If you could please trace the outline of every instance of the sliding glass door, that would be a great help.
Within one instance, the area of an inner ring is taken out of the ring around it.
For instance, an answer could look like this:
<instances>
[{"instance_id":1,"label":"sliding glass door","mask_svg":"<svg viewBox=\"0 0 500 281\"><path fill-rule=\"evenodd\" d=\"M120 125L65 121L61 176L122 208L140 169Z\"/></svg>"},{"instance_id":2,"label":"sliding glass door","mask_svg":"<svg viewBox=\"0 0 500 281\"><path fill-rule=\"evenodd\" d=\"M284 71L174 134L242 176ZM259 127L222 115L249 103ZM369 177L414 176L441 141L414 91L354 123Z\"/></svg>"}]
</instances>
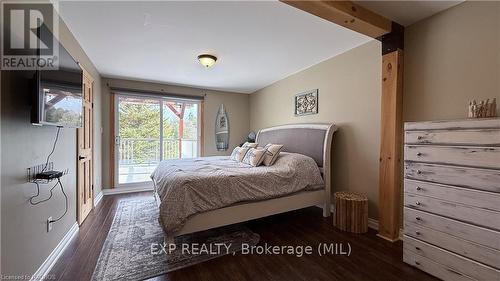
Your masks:
<instances>
[{"instance_id":1,"label":"sliding glass door","mask_svg":"<svg viewBox=\"0 0 500 281\"><path fill-rule=\"evenodd\" d=\"M200 105L198 101L147 97L127 95L118 95L115 101L115 177L118 181L118 186L131 185L139 185L150 181L150 176L160 161L167 159L186 158L198 157L200 152Z\"/></svg>"},{"instance_id":2,"label":"sliding glass door","mask_svg":"<svg viewBox=\"0 0 500 281\"><path fill-rule=\"evenodd\" d=\"M163 159L188 158L199 157L199 103L188 103L181 101L163 101L163 123L163 135L162 133L163 141Z\"/></svg>"}]
</instances>

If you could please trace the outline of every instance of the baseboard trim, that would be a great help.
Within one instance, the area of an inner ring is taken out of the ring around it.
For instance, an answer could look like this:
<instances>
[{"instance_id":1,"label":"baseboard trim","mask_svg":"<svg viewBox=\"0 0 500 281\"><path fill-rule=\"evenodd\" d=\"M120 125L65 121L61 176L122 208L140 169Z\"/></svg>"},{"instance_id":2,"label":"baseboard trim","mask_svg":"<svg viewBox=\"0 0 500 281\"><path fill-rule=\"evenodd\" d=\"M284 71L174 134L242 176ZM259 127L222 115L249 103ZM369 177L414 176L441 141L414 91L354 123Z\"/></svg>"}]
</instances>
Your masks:
<instances>
[{"instance_id":1,"label":"baseboard trim","mask_svg":"<svg viewBox=\"0 0 500 281\"><path fill-rule=\"evenodd\" d=\"M403 239L404 230L401 227L399 231L399 236L398 238L393 240L383 236L377 234L377 236L383 239L388 241L393 242L400 240L402 241ZM368 227L378 231L379 227L379 223L378 220L373 219L369 218L368 221Z\"/></svg>"},{"instance_id":2,"label":"baseboard trim","mask_svg":"<svg viewBox=\"0 0 500 281\"><path fill-rule=\"evenodd\" d=\"M102 192L104 196L109 195L119 194L130 193L140 192L149 191L153 191L153 187L151 186L145 186L141 187L124 187L108 189L103 189Z\"/></svg>"},{"instance_id":3,"label":"baseboard trim","mask_svg":"<svg viewBox=\"0 0 500 281\"><path fill-rule=\"evenodd\" d=\"M379 234L376 235L376 236L387 241L391 242L395 242L401 239L400 237L399 237L395 239L391 239L386 237Z\"/></svg>"},{"instance_id":4,"label":"baseboard trim","mask_svg":"<svg viewBox=\"0 0 500 281\"><path fill-rule=\"evenodd\" d=\"M73 239L77 233L79 229L77 222L75 222L59 243L55 248L38 269L31 277L30 281L39 280L44 280L63 252Z\"/></svg>"},{"instance_id":5,"label":"baseboard trim","mask_svg":"<svg viewBox=\"0 0 500 281\"><path fill-rule=\"evenodd\" d=\"M95 207L99 204L103 197L103 193L102 191L100 192L95 196L94 201L94 207Z\"/></svg>"},{"instance_id":6,"label":"baseboard trim","mask_svg":"<svg viewBox=\"0 0 500 281\"><path fill-rule=\"evenodd\" d=\"M378 221L376 219L368 218L368 227L378 231L379 227L378 226Z\"/></svg>"}]
</instances>

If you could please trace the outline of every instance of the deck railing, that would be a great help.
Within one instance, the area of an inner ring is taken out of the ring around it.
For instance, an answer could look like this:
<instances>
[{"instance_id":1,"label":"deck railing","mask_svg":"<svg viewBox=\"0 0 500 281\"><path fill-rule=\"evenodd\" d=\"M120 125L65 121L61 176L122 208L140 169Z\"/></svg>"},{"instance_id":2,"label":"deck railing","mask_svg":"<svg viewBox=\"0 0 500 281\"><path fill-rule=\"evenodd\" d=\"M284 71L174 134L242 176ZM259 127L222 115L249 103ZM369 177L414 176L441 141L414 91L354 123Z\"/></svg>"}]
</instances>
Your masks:
<instances>
[{"instance_id":1,"label":"deck railing","mask_svg":"<svg viewBox=\"0 0 500 281\"><path fill-rule=\"evenodd\" d=\"M139 164L146 165L158 164L161 160L181 158L190 158L198 156L198 140L194 139L163 139L163 157L161 157L160 140L159 138L122 138L120 141L119 165L135 165ZM181 144L182 151L178 148Z\"/></svg>"}]
</instances>

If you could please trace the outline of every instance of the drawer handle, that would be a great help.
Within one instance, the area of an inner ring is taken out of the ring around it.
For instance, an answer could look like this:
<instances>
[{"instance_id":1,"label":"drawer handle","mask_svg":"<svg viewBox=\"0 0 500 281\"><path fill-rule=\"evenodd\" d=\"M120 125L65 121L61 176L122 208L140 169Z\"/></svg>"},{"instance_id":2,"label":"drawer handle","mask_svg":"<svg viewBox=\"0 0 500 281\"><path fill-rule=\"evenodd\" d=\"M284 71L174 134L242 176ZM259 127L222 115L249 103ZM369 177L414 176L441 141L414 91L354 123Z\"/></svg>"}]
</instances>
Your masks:
<instances>
[{"instance_id":1,"label":"drawer handle","mask_svg":"<svg viewBox=\"0 0 500 281\"><path fill-rule=\"evenodd\" d=\"M421 221L421 218L420 217L416 217L417 222L418 221Z\"/></svg>"},{"instance_id":2,"label":"drawer handle","mask_svg":"<svg viewBox=\"0 0 500 281\"><path fill-rule=\"evenodd\" d=\"M416 250L420 251L421 250L420 247L415 247Z\"/></svg>"},{"instance_id":3,"label":"drawer handle","mask_svg":"<svg viewBox=\"0 0 500 281\"><path fill-rule=\"evenodd\" d=\"M415 232L416 235L420 235L421 233L418 231Z\"/></svg>"},{"instance_id":4,"label":"drawer handle","mask_svg":"<svg viewBox=\"0 0 500 281\"><path fill-rule=\"evenodd\" d=\"M422 205L421 204L418 200L415 204L418 206Z\"/></svg>"},{"instance_id":5,"label":"drawer handle","mask_svg":"<svg viewBox=\"0 0 500 281\"><path fill-rule=\"evenodd\" d=\"M420 265L420 262L416 261L415 262L416 265Z\"/></svg>"},{"instance_id":6,"label":"drawer handle","mask_svg":"<svg viewBox=\"0 0 500 281\"><path fill-rule=\"evenodd\" d=\"M423 139L423 136L417 136L418 141L419 140Z\"/></svg>"},{"instance_id":7,"label":"drawer handle","mask_svg":"<svg viewBox=\"0 0 500 281\"><path fill-rule=\"evenodd\" d=\"M421 170L417 170L416 172L417 174L421 174L423 172Z\"/></svg>"},{"instance_id":8,"label":"drawer handle","mask_svg":"<svg viewBox=\"0 0 500 281\"><path fill-rule=\"evenodd\" d=\"M422 154L421 152L417 152L416 155L417 156L419 157L423 155Z\"/></svg>"},{"instance_id":9,"label":"drawer handle","mask_svg":"<svg viewBox=\"0 0 500 281\"><path fill-rule=\"evenodd\" d=\"M422 188L419 186L417 186L416 189L418 191L420 191Z\"/></svg>"}]
</instances>

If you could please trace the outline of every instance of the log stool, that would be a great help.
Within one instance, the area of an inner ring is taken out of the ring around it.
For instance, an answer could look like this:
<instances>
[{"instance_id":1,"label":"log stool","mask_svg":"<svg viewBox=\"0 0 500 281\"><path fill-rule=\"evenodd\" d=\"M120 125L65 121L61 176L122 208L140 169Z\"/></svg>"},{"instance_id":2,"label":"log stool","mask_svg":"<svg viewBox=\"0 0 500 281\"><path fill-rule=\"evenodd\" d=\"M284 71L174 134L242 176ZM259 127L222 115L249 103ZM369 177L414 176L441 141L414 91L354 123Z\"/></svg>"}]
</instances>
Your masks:
<instances>
[{"instance_id":1,"label":"log stool","mask_svg":"<svg viewBox=\"0 0 500 281\"><path fill-rule=\"evenodd\" d=\"M334 225L341 230L356 233L365 233L368 229L368 200L365 195L349 192L337 192L334 194L335 202L335 213L333 220Z\"/></svg>"}]
</instances>

